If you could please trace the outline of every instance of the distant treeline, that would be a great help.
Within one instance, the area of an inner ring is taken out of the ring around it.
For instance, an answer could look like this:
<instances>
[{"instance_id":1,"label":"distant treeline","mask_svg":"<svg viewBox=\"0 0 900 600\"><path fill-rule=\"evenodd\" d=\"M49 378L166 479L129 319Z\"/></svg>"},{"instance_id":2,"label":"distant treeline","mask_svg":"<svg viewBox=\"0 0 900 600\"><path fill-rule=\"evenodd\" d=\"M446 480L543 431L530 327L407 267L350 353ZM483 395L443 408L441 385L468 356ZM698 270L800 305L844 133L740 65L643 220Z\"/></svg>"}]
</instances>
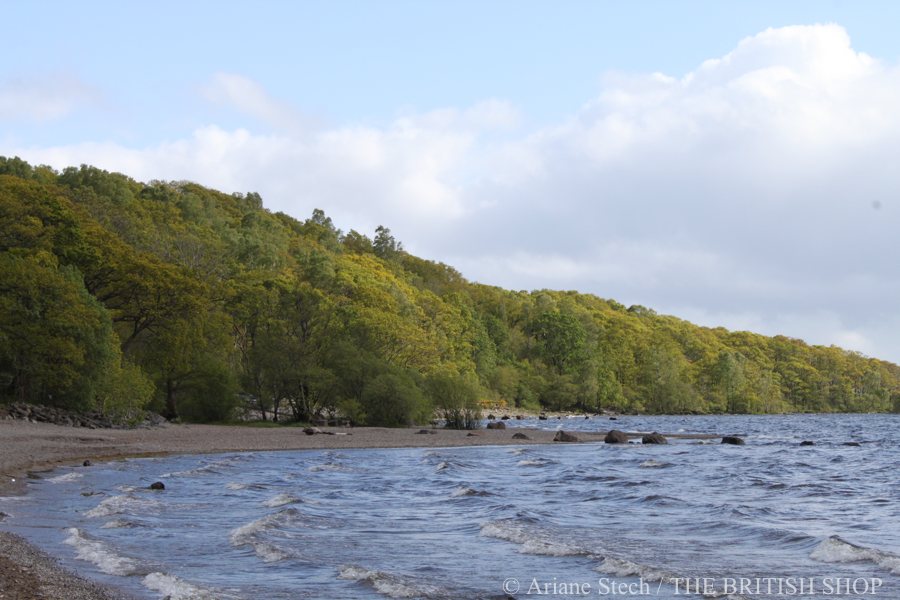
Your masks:
<instances>
[{"instance_id":1,"label":"distant treeline","mask_svg":"<svg viewBox=\"0 0 900 600\"><path fill-rule=\"evenodd\" d=\"M336 413L366 424L400 425L430 419L435 407L464 412L486 401L531 409L665 413L768 413L798 411L887 411L900 409L900 366L833 347L810 346L799 340L706 328L638 306L629 307L590 295L555 291L516 292L467 282L453 267L409 255L386 227L379 227L372 238L356 231L341 232L320 209L304 221L266 210L258 193L226 194L188 182L142 182L87 166L61 171L0 156L0 395L3 399L124 413L142 406L193 421L226 420L245 409L268 418L305 420Z\"/></svg>"}]
</instances>

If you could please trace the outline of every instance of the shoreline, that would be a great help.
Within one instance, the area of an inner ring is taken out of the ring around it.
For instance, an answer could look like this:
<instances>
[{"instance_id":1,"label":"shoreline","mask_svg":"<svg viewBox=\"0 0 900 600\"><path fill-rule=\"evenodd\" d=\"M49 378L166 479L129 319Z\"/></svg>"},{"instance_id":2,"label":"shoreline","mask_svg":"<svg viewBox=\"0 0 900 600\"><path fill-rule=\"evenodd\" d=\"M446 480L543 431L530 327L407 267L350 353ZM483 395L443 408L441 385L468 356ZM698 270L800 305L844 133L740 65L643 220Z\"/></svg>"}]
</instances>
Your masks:
<instances>
[{"instance_id":1,"label":"shoreline","mask_svg":"<svg viewBox=\"0 0 900 600\"><path fill-rule=\"evenodd\" d=\"M403 428L355 428L321 427L322 434L306 435L301 427L262 427L223 425L167 425L146 429L88 429L4 419L0 424L0 496L26 495L29 473L47 471L63 466L81 466L84 460L99 462L145 457L236 452L385 448L414 448L553 444L556 431L514 427L511 422L509 429L468 431L462 430ZM37 598L51 600L129 600L129 596L118 590L87 579L60 566L56 560L20 537L4 530L0 514L0 599ZM601 443L606 433L604 429L596 432L576 432L582 443ZM671 438L707 439L720 437L712 434L665 434ZM513 439L513 433L526 433L530 439Z\"/></svg>"}]
</instances>

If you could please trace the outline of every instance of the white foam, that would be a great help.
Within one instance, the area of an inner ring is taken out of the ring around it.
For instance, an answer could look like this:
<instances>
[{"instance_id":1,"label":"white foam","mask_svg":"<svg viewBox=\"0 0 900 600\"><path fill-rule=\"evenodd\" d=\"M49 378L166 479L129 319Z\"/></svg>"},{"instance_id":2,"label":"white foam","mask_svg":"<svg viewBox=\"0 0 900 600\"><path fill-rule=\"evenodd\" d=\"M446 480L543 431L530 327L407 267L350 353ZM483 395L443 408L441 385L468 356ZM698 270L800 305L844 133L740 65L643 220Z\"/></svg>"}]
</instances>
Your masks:
<instances>
[{"instance_id":1,"label":"white foam","mask_svg":"<svg viewBox=\"0 0 900 600\"><path fill-rule=\"evenodd\" d=\"M662 462L651 459L641 463L639 466L641 468L661 468L668 467L669 463Z\"/></svg>"},{"instance_id":2,"label":"white foam","mask_svg":"<svg viewBox=\"0 0 900 600\"><path fill-rule=\"evenodd\" d=\"M515 455L520 455L527 452L528 450L524 448L513 448L508 451L510 454Z\"/></svg>"},{"instance_id":3,"label":"white foam","mask_svg":"<svg viewBox=\"0 0 900 600\"><path fill-rule=\"evenodd\" d=\"M300 502L302 502L298 498L286 493L281 493L265 501L263 505L272 508Z\"/></svg>"},{"instance_id":4,"label":"white foam","mask_svg":"<svg viewBox=\"0 0 900 600\"><path fill-rule=\"evenodd\" d=\"M435 467L435 471L438 472L444 470L446 470L450 466L448 462L442 461Z\"/></svg>"},{"instance_id":5,"label":"white foam","mask_svg":"<svg viewBox=\"0 0 900 600\"><path fill-rule=\"evenodd\" d=\"M674 580L674 576L664 571L622 559L611 557L606 557L601 564L594 570L619 577L639 577L649 581L664 582L669 582Z\"/></svg>"},{"instance_id":6,"label":"white foam","mask_svg":"<svg viewBox=\"0 0 900 600\"><path fill-rule=\"evenodd\" d=\"M117 554L100 541L90 539L84 536L78 528L71 528L66 531L70 534L65 543L74 547L76 551L76 555L79 559L88 561L94 564L102 571L108 574L126 576L135 573L137 569L137 563L131 559Z\"/></svg>"},{"instance_id":7,"label":"white foam","mask_svg":"<svg viewBox=\"0 0 900 600\"><path fill-rule=\"evenodd\" d=\"M159 511L161 503L156 500L127 495L117 495L103 500L94 508L84 513L89 518L102 517L131 512L137 512L142 513Z\"/></svg>"},{"instance_id":8,"label":"white foam","mask_svg":"<svg viewBox=\"0 0 900 600\"><path fill-rule=\"evenodd\" d=\"M821 562L834 563L871 562L887 570L896 575L900 575L900 556L887 552L860 546L847 542L836 536L831 536L819 544L810 554L810 558Z\"/></svg>"},{"instance_id":9,"label":"white foam","mask_svg":"<svg viewBox=\"0 0 900 600\"><path fill-rule=\"evenodd\" d=\"M250 484L242 483L228 482L225 487L229 490L243 490L248 488Z\"/></svg>"},{"instance_id":10,"label":"white foam","mask_svg":"<svg viewBox=\"0 0 900 600\"><path fill-rule=\"evenodd\" d=\"M71 472L66 474L53 477L46 479L47 482L56 484L61 483L65 483L74 481L82 478L85 474L78 472Z\"/></svg>"},{"instance_id":11,"label":"white foam","mask_svg":"<svg viewBox=\"0 0 900 600\"><path fill-rule=\"evenodd\" d=\"M516 543L522 546L520 553L550 556L566 556L589 555L590 553L583 549L576 546L558 542L550 539L550 534L513 521L496 521L483 524L480 531L481 535Z\"/></svg>"},{"instance_id":12,"label":"white foam","mask_svg":"<svg viewBox=\"0 0 900 600\"><path fill-rule=\"evenodd\" d=\"M154 572L145 576L142 581L143 585L149 589L158 592L165 598L173 600L215 600L223 597L220 593L216 593L210 590L193 585L175 576L158 572Z\"/></svg>"},{"instance_id":13,"label":"white foam","mask_svg":"<svg viewBox=\"0 0 900 600\"><path fill-rule=\"evenodd\" d=\"M338 577L342 579L368 583L378 592L391 598L419 598L442 595L442 590L433 586L412 582L407 578L377 570L371 570L355 565L348 565L341 567Z\"/></svg>"}]
</instances>

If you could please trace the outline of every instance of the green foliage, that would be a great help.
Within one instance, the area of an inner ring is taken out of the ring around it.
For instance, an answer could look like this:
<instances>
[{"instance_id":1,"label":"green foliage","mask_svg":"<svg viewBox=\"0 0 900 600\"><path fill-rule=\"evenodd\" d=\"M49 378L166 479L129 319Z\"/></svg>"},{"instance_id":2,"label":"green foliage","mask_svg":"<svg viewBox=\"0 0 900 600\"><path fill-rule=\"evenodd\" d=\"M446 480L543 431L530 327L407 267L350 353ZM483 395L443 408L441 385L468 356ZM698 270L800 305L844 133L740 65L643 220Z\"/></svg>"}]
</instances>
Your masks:
<instances>
[{"instance_id":1,"label":"green foliage","mask_svg":"<svg viewBox=\"0 0 900 600\"><path fill-rule=\"evenodd\" d=\"M366 384L362 397L362 407L365 412L367 425L392 427L397 426L406 426L429 421L432 410L431 404L409 375L396 371L389 371L379 375Z\"/></svg>"},{"instance_id":2,"label":"green foliage","mask_svg":"<svg viewBox=\"0 0 900 600\"><path fill-rule=\"evenodd\" d=\"M833 347L810 346L798 340L699 327L645 308L572 292L514 292L468 282L452 267L409 255L387 227L379 226L371 237L353 230L343 234L320 208L304 221L265 210L259 194L225 194L188 182L140 182L85 165L62 171L0 156L0 397L125 414L148 403L168 416L199 421L228 421L238 412L278 422L343 417L358 423L398 425L430 421L435 408L455 427L473 427L477 421L480 398L528 409L686 413L824 411L900 411L900 370L898 366Z\"/></svg>"},{"instance_id":3,"label":"green foliage","mask_svg":"<svg viewBox=\"0 0 900 600\"><path fill-rule=\"evenodd\" d=\"M431 399L439 414L445 421L446 427L454 429L475 429L479 427L482 416L480 407L478 386L470 380L464 377L449 373L434 373L426 380L426 388Z\"/></svg>"}]
</instances>

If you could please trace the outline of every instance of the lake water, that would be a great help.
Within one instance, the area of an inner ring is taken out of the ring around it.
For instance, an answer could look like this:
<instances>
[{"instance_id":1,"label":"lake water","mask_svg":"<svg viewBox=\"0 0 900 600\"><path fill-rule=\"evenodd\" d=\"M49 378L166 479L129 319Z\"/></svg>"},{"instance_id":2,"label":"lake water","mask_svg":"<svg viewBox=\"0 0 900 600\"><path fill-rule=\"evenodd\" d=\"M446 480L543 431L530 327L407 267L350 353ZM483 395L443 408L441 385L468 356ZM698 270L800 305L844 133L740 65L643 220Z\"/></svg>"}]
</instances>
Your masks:
<instances>
[{"instance_id":1,"label":"lake water","mask_svg":"<svg viewBox=\"0 0 900 600\"><path fill-rule=\"evenodd\" d=\"M729 417L624 417L613 423L601 418L508 422L515 425L574 431L608 429L746 435L746 446L673 439L666 446L570 444L544 446L272 452L137 459L55 471L31 482L28 497L0 500L0 510L11 515L2 525L25 536L75 570L148 598L506 598L549 598L604 597L699 598L698 586L712 598L900 598L900 415L805 415ZM161 493L144 488L157 479L167 485ZM817 445L799 447L807 438Z\"/></svg>"}]
</instances>

